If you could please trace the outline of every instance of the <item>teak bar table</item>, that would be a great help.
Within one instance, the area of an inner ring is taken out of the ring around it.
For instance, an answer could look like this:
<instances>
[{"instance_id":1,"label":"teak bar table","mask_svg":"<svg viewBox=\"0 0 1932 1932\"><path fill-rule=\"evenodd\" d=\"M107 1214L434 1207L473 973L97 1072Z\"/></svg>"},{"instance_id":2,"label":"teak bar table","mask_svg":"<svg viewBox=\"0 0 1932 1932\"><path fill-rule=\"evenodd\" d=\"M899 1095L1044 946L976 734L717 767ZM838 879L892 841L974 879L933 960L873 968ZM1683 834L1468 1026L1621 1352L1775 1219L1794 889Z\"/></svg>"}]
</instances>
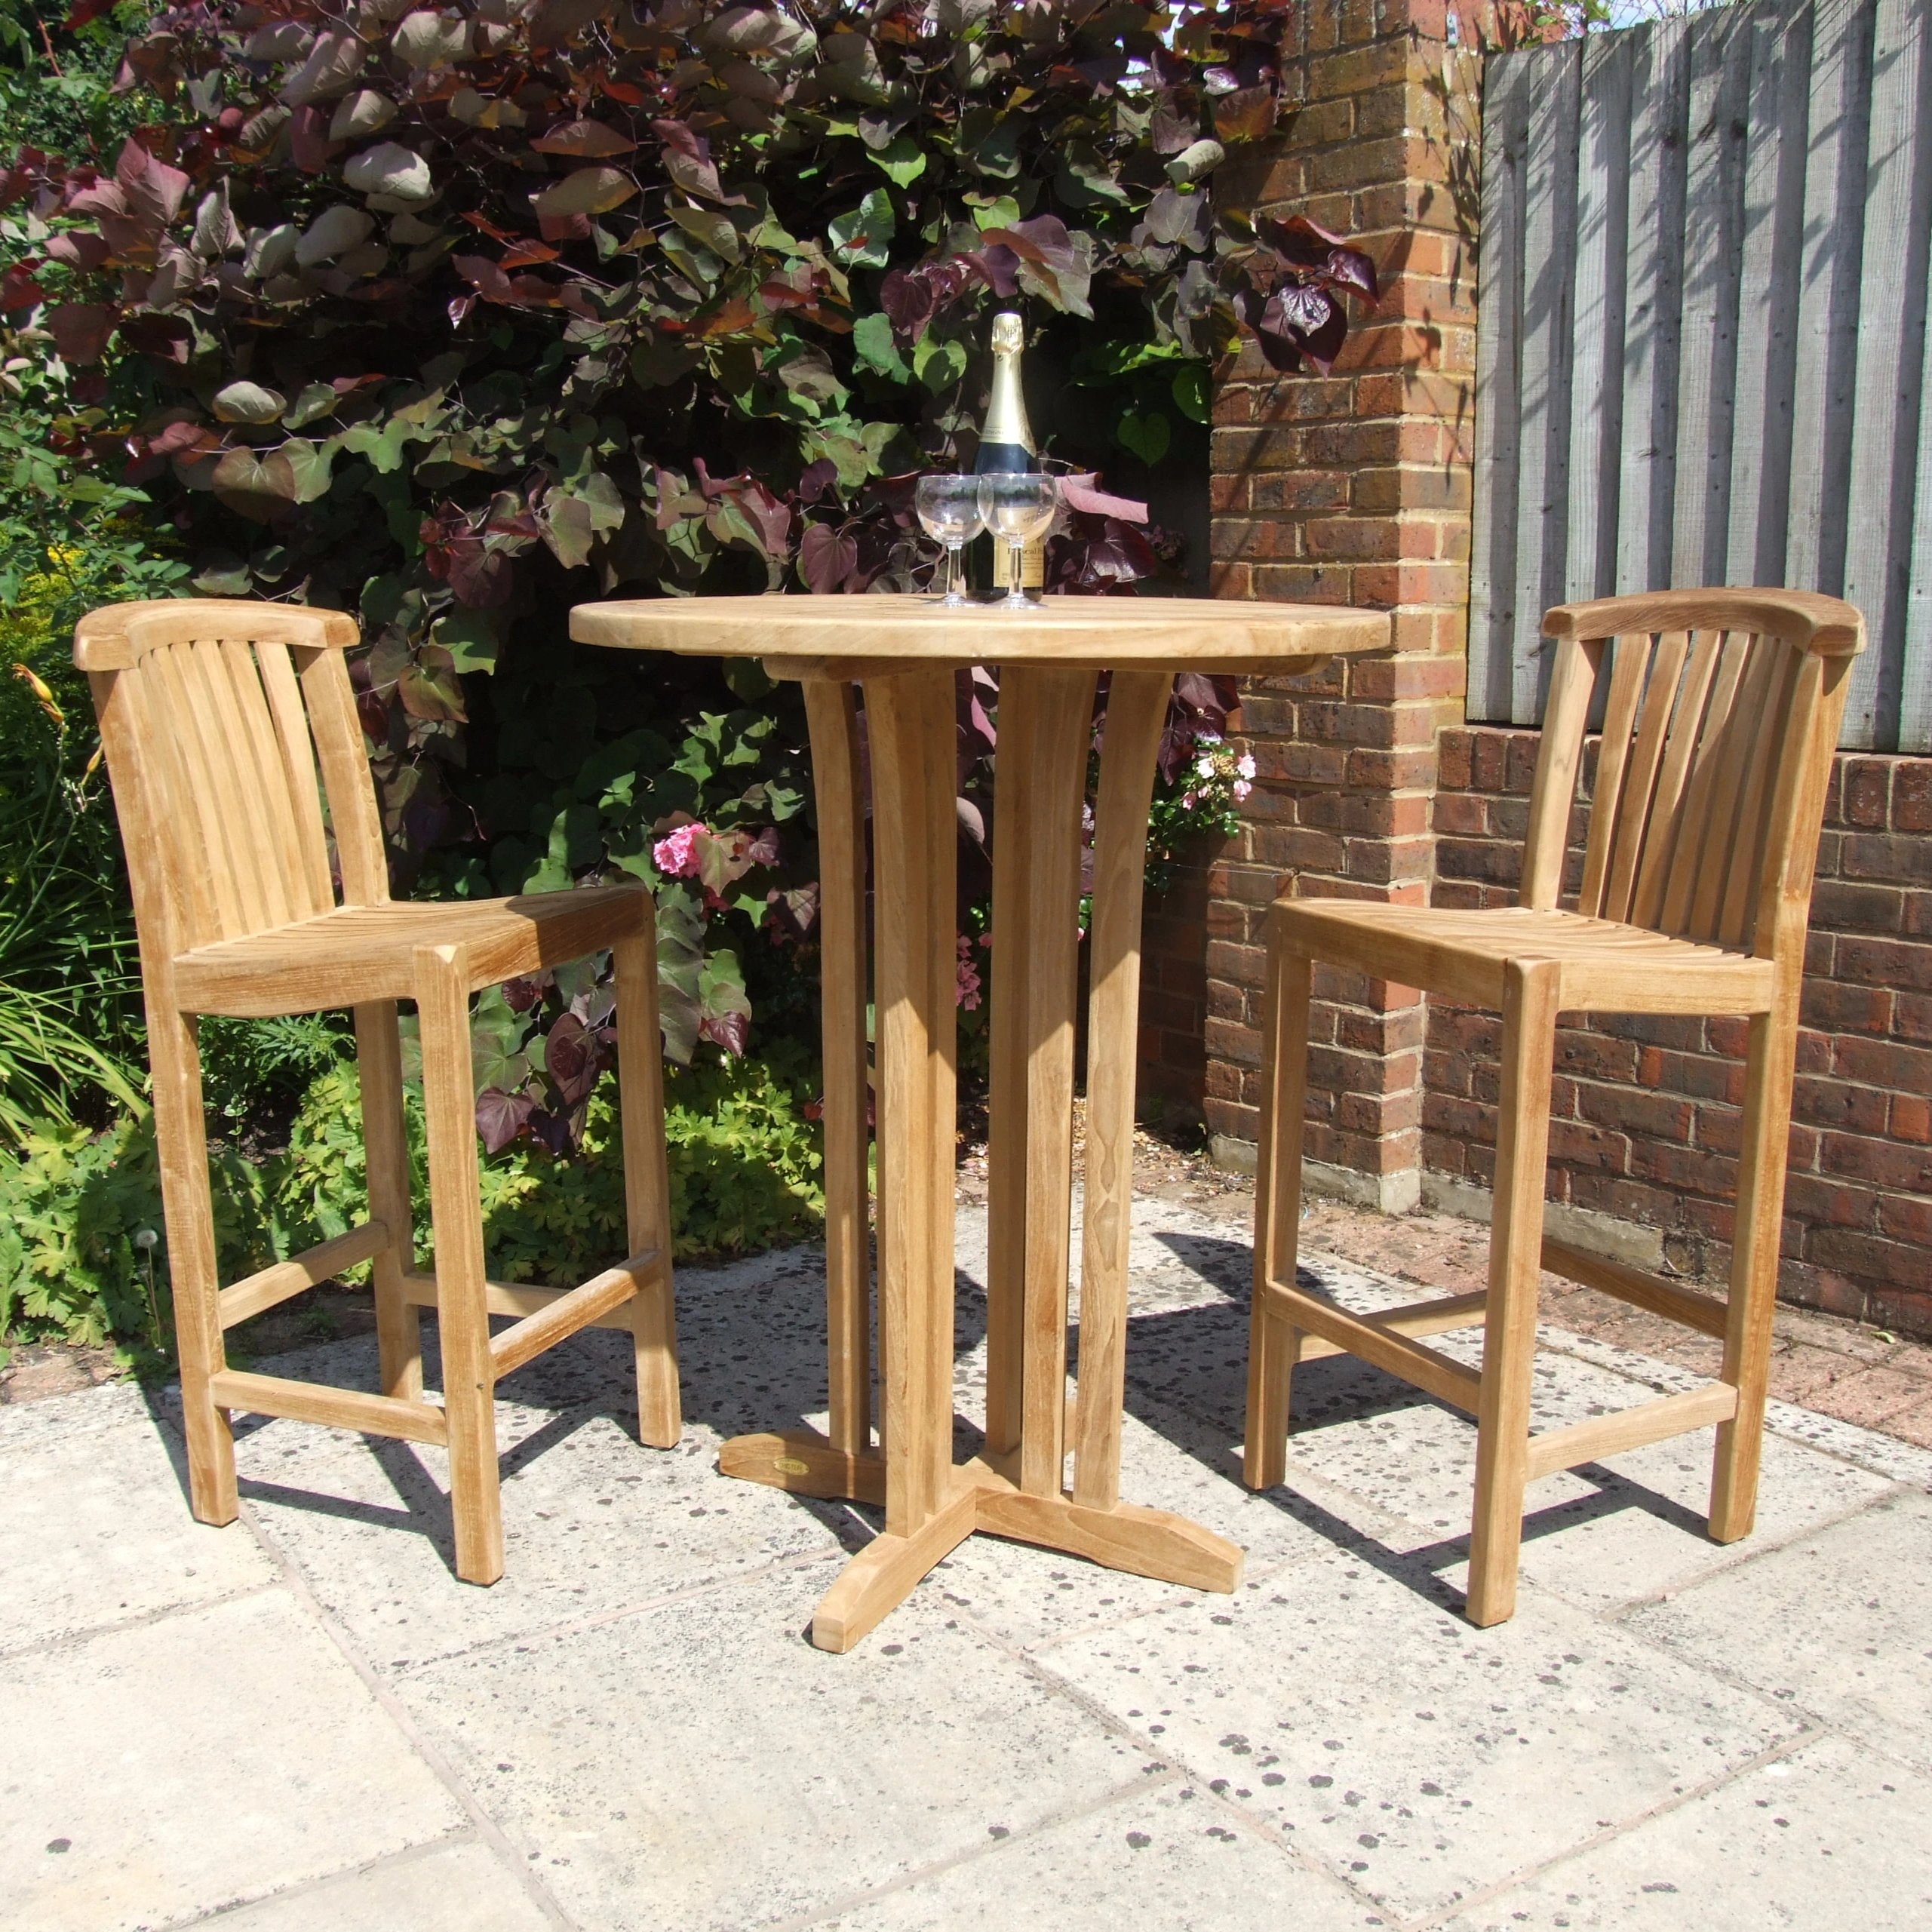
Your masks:
<instances>
[{"instance_id":1,"label":"teak bar table","mask_svg":"<svg viewBox=\"0 0 1932 1932\"><path fill-rule=\"evenodd\" d=\"M1292 674L1390 642L1385 616L1334 607L1188 600L1054 598L1036 610L950 609L903 596L775 596L590 604L572 613L573 637L593 646L762 659L771 676L801 680L808 708L821 840L830 1375L829 1430L739 1436L720 1451L725 1473L797 1492L884 1504L885 1531L851 1559L815 1610L812 1642L833 1651L850 1648L954 1547L977 1530L1067 1551L1115 1568L1224 1593L1238 1586L1243 1554L1228 1540L1178 1516L1119 1498L1143 870L1156 759L1175 671ZM1000 666L994 862L987 1414L983 1453L961 1466L953 1461L956 1025L956 670L978 662ZM1077 1389L1070 1417L1066 1393L1072 1113L1082 822L1096 677L1110 668L1093 868L1085 1206ZM870 1424L865 841L855 686L862 689L871 765L876 935L880 1317L885 1414L876 1448Z\"/></svg>"}]
</instances>

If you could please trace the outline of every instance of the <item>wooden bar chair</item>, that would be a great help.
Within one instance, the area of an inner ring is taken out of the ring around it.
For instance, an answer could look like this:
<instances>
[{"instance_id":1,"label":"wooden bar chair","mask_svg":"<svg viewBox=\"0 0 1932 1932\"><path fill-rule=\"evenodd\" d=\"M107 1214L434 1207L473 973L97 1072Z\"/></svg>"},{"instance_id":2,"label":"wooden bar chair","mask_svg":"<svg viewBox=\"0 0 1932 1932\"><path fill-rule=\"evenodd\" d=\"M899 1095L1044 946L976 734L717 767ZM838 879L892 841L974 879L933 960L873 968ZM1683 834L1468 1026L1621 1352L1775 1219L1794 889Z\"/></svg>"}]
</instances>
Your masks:
<instances>
[{"instance_id":1,"label":"wooden bar chair","mask_svg":"<svg viewBox=\"0 0 1932 1932\"><path fill-rule=\"evenodd\" d=\"M1709 1533L1728 1543L1752 1528L1760 1463L1805 941L1826 788L1863 619L1846 603L1787 591L1712 589L1615 597L1552 609L1543 624L1556 643L1516 907L1473 911L1281 897L1270 912L1270 967L1244 1476L1258 1490L1284 1479L1292 1371L1297 1362L1350 1353L1476 1416L1479 1440L1467 1612L1483 1626L1513 1614L1525 1484L1539 1477L1708 1424L1718 1425ZM1319 960L1503 1012L1501 1081L1488 1290L1359 1317L1295 1285L1312 963ZM1749 1018L1733 1264L1722 1301L1544 1236L1542 1229L1556 1022L1573 1011ZM1534 1436L1528 1427L1539 1274L1543 1268L1723 1340L1721 1377L1711 1385ZM1611 665L1577 909L1557 905L1588 716L1604 662ZM1479 1372L1423 1344L1420 1338L1481 1322L1485 1338Z\"/></svg>"},{"instance_id":2,"label":"wooden bar chair","mask_svg":"<svg viewBox=\"0 0 1932 1932\"><path fill-rule=\"evenodd\" d=\"M681 1431L673 1316L652 900L641 887L594 888L504 899L435 904L391 901L375 794L343 652L359 640L355 621L336 612L232 600L161 600L95 610L77 627L75 662L90 674L127 855L140 939L194 1516L221 1525L238 1514L230 1411L253 1411L447 1447L458 1576L485 1585L501 1576L503 1547L493 1408L496 1381L587 1324L628 1328L634 1335L641 1439L669 1448ZM628 1257L572 1291L505 1285L485 1278L468 1005L475 991L608 948L614 954ZM217 1279L198 1042L199 1014L263 1017L346 1007L355 1015L370 1203L369 1220L336 1239L223 1289ZM382 1393L374 1395L243 1371L226 1365L226 1329L363 1260L372 1262ZM397 1001L413 1000L419 1015L435 1249L433 1274L414 1268ZM444 1400L424 1399L419 1311L437 1310ZM519 1318L493 1337L491 1313Z\"/></svg>"}]
</instances>

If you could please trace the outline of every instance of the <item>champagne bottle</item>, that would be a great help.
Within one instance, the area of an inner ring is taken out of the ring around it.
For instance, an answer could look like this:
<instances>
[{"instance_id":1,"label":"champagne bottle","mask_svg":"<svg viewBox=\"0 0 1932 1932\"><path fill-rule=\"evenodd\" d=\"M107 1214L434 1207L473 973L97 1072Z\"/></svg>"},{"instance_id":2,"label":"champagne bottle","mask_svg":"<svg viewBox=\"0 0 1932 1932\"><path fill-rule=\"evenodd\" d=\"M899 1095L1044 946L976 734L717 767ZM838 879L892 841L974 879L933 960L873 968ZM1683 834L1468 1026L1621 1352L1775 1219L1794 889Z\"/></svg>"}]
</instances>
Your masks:
<instances>
[{"instance_id":1,"label":"champagne bottle","mask_svg":"<svg viewBox=\"0 0 1932 1932\"><path fill-rule=\"evenodd\" d=\"M978 475L1024 474L1037 468L1037 448L1027 416L1021 368L1024 340L1023 318L1017 313L1002 311L994 317L991 342L994 362L991 392L981 427L975 470ZM1004 564L994 539L976 541L973 571L975 588L987 590L1006 582ZM1039 590L1043 583L1043 542L1034 539L1023 546L1021 564L1022 583L1029 590Z\"/></svg>"}]
</instances>

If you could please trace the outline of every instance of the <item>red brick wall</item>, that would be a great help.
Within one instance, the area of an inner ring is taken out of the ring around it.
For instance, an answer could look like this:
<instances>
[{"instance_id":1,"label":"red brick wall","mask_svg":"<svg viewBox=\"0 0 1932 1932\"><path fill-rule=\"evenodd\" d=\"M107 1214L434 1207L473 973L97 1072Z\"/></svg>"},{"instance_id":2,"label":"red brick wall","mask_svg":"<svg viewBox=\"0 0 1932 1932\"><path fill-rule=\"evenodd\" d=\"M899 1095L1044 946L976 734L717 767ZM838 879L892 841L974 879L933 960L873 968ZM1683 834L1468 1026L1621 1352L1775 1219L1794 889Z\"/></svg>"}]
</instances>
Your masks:
<instances>
[{"instance_id":1,"label":"red brick wall","mask_svg":"<svg viewBox=\"0 0 1932 1932\"><path fill-rule=\"evenodd\" d=\"M1814 892L1790 1150L1780 1292L1786 1298L1918 1335L1932 1334L1932 759L1843 754L1835 763ZM1559 1032L1549 1194L1552 1200L1660 1230L1667 1258L1688 1273L1722 1273L1731 1236L1743 1022L1605 1018ZM1434 815L1437 905L1513 903L1539 734L1479 726L1443 734ZM1422 1109L1423 1161L1431 1173L1489 1185L1494 1156L1497 1021L1494 1015L1430 1001ZM1580 875L1579 843L1571 852L1570 889Z\"/></svg>"},{"instance_id":2,"label":"red brick wall","mask_svg":"<svg viewBox=\"0 0 1932 1932\"><path fill-rule=\"evenodd\" d=\"M1429 878L1437 732L1461 720L1464 673L1474 314L1469 195L1474 60L1445 53L1441 8L1408 0L1318 0L1296 16L1287 64L1289 113L1277 143L1233 195L1266 213L1304 214L1359 243L1378 262L1383 297L1356 324L1332 374L1276 375L1249 345L1218 385L1213 444L1215 589L1221 596L1362 605L1392 613L1395 653L1337 665L1313 680L1258 680L1244 692L1242 741L1259 772L1239 836L1209 862L1204 953L1206 1121L1225 1147L1252 1143L1258 1129L1263 912L1288 876L1320 892L1420 900ZM1310 1159L1362 1178L1359 1191L1390 1207L1411 1205L1418 1182L1423 1014L1413 995L1356 975L1326 971L1318 978ZM1445 71L1464 91L1445 94Z\"/></svg>"}]
</instances>

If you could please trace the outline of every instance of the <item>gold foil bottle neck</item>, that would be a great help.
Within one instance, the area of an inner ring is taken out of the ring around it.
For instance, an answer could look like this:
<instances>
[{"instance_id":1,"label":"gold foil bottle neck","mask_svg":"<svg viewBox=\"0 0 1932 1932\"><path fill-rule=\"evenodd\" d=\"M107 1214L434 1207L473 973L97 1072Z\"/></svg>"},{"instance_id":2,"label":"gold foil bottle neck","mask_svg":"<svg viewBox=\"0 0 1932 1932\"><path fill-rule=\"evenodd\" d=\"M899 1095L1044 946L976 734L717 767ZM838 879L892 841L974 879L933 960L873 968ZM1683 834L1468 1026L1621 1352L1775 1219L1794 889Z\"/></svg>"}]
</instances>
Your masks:
<instances>
[{"instance_id":1,"label":"gold foil bottle neck","mask_svg":"<svg viewBox=\"0 0 1932 1932\"><path fill-rule=\"evenodd\" d=\"M992 334L994 364L988 404L981 433L982 444L1019 448L1032 456L1037 447L1027 416L1021 372L1021 356L1024 342L1023 321L1018 313L1002 311L994 317Z\"/></svg>"}]
</instances>

